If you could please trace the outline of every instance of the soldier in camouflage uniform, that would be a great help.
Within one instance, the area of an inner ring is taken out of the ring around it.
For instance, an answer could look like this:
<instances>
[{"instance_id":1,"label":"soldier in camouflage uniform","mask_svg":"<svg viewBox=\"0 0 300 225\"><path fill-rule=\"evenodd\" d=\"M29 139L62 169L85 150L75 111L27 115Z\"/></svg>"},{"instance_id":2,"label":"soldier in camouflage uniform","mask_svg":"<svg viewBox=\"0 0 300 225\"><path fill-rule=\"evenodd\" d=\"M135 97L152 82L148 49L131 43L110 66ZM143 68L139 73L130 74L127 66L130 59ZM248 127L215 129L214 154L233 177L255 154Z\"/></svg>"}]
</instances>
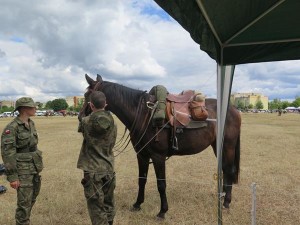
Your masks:
<instances>
[{"instance_id":1,"label":"soldier in camouflage uniform","mask_svg":"<svg viewBox=\"0 0 300 225\"><path fill-rule=\"evenodd\" d=\"M41 178L39 174L43 170L42 153L37 149L38 137L34 122L29 118L35 115L36 109L36 105L31 97L22 97L16 101L15 110L19 110L19 115L8 124L3 131L1 137L1 154L6 170L7 179L10 183L11 187L17 190L17 206L15 218L16 220L16 225L26 225L30 224L30 216L32 208L40 191L41 183Z\"/></svg>"},{"instance_id":2,"label":"soldier in camouflage uniform","mask_svg":"<svg viewBox=\"0 0 300 225\"><path fill-rule=\"evenodd\" d=\"M115 144L117 132L117 128L114 122L114 120L110 112L104 110L106 103L105 95L99 91L94 91L90 96L90 106L93 111L91 115L83 118L79 125L79 132L83 132L83 141L78 161L77 168L84 170L84 176L81 182L84 188L84 193L86 198L88 210L92 224L95 225L112 225L115 214L114 191L116 185L114 167L114 156L112 150Z\"/></svg>"}]
</instances>

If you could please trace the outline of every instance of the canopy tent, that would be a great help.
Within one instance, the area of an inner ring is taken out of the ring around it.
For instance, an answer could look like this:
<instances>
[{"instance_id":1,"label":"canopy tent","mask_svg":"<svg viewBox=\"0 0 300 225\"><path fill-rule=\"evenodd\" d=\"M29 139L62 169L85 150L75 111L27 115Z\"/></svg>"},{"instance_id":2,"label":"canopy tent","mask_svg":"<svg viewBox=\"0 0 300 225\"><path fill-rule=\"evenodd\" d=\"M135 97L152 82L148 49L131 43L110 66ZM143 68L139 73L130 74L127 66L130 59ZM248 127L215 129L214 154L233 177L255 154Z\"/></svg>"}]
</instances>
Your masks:
<instances>
[{"instance_id":1,"label":"canopy tent","mask_svg":"<svg viewBox=\"0 0 300 225\"><path fill-rule=\"evenodd\" d=\"M231 89L235 65L247 63L263 62L300 59L300 0L294 0L221 0L153 0L180 24L183 28L189 32L193 40L200 45L200 49L204 51L217 62L217 99L218 103L217 118L217 147L218 169L218 224L222 224L222 205L221 201L222 179L222 150L225 120Z\"/></svg>"},{"instance_id":2,"label":"canopy tent","mask_svg":"<svg viewBox=\"0 0 300 225\"><path fill-rule=\"evenodd\" d=\"M189 32L193 40L200 45L200 48L204 51L219 64L226 65L234 65L247 63L300 59L300 16L299 12L300 8L300 0L242 0L221 0L154 0L184 28Z\"/></svg>"}]
</instances>

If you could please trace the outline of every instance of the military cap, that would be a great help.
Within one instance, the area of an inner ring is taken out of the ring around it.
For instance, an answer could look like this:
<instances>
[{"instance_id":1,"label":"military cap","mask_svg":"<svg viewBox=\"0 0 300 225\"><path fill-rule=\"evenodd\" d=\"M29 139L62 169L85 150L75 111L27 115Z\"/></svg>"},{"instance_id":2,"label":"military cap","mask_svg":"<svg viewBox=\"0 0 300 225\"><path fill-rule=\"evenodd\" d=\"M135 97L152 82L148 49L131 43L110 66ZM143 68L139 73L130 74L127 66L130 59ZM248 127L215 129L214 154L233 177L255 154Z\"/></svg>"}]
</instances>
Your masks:
<instances>
[{"instance_id":1,"label":"military cap","mask_svg":"<svg viewBox=\"0 0 300 225\"><path fill-rule=\"evenodd\" d=\"M22 106L31 107L36 107L36 103L34 103L33 99L29 97L23 97L19 98L16 102L15 107L15 111L19 109L18 108Z\"/></svg>"}]
</instances>

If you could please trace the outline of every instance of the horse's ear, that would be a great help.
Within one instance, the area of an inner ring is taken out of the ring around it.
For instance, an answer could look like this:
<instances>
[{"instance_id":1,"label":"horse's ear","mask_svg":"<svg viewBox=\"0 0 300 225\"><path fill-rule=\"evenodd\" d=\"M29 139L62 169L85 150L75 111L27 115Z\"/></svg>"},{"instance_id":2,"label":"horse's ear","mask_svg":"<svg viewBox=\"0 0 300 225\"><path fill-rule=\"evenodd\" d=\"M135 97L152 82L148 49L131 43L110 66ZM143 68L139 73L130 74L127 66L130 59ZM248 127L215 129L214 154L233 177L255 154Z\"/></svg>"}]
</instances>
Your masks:
<instances>
[{"instance_id":1,"label":"horse's ear","mask_svg":"<svg viewBox=\"0 0 300 225\"><path fill-rule=\"evenodd\" d=\"M94 81L92 78L91 78L86 74L85 73L85 77L87 81L87 82L91 87Z\"/></svg>"},{"instance_id":2,"label":"horse's ear","mask_svg":"<svg viewBox=\"0 0 300 225\"><path fill-rule=\"evenodd\" d=\"M101 75L97 74L97 76L96 80L101 83L102 82L103 82Z\"/></svg>"}]
</instances>

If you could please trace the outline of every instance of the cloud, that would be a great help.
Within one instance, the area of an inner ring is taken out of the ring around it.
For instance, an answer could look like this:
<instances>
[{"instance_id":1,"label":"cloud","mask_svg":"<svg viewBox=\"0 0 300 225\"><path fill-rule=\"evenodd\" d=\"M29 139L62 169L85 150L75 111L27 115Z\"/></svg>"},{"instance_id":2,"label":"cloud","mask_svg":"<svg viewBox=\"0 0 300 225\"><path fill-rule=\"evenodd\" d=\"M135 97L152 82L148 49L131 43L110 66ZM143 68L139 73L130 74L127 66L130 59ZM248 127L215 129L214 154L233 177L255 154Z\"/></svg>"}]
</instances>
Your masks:
<instances>
[{"instance_id":1,"label":"cloud","mask_svg":"<svg viewBox=\"0 0 300 225\"><path fill-rule=\"evenodd\" d=\"M295 61L285 61L264 63L260 63L245 65L238 65L236 69L233 85L233 90L237 92L255 92L262 93L267 96L271 99L294 99L298 95L299 97L300 71L299 61L297 60Z\"/></svg>"},{"instance_id":2,"label":"cloud","mask_svg":"<svg viewBox=\"0 0 300 225\"><path fill-rule=\"evenodd\" d=\"M83 74L87 73L92 77L101 74L104 79L114 81L137 89L150 90L152 86L159 84L165 85L170 92L178 93L186 89L195 89L200 90L210 97L216 97L216 63L203 52L184 29L151 0L82 1L71 0L33 1L1 0L0 23L1 34L0 39L0 99L13 99L25 95L34 96L36 100L44 102L56 98L83 94L87 85ZM278 96L282 99L290 99L299 94L299 74L300 68L298 61L266 63L237 66L232 89L237 92L250 91L255 90L271 97Z\"/></svg>"},{"instance_id":3,"label":"cloud","mask_svg":"<svg viewBox=\"0 0 300 225\"><path fill-rule=\"evenodd\" d=\"M0 49L0 58L4 58L6 55L6 53Z\"/></svg>"}]
</instances>

